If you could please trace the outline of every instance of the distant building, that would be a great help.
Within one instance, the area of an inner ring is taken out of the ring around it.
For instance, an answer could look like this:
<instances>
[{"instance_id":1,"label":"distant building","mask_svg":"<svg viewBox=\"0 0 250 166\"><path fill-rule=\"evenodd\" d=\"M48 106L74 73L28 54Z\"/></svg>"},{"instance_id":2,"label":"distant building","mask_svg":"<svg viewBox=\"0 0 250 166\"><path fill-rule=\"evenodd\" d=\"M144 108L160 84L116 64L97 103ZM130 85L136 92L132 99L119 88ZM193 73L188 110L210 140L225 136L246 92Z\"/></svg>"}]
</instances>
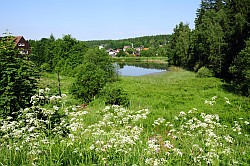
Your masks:
<instances>
[{"instance_id":1,"label":"distant building","mask_svg":"<svg viewBox=\"0 0 250 166\"><path fill-rule=\"evenodd\" d=\"M109 54L109 55L114 57L114 55L115 57L117 53L116 52L116 51L111 48L105 51Z\"/></svg>"},{"instance_id":2,"label":"distant building","mask_svg":"<svg viewBox=\"0 0 250 166\"><path fill-rule=\"evenodd\" d=\"M31 49L29 44L28 41L25 40L23 36L16 36L14 39L15 44L15 48L18 49L20 54L23 55L31 54Z\"/></svg>"},{"instance_id":3,"label":"distant building","mask_svg":"<svg viewBox=\"0 0 250 166\"><path fill-rule=\"evenodd\" d=\"M113 49L111 48L105 51L109 54L109 55L114 57L115 56L122 50L120 49Z\"/></svg>"},{"instance_id":4,"label":"distant building","mask_svg":"<svg viewBox=\"0 0 250 166\"><path fill-rule=\"evenodd\" d=\"M131 48L131 46L124 46L123 49L124 52L126 52L126 49Z\"/></svg>"},{"instance_id":5,"label":"distant building","mask_svg":"<svg viewBox=\"0 0 250 166\"><path fill-rule=\"evenodd\" d=\"M100 49L104 49L105 48L104 45L100 45L99 48Z\"/></svg>"},{"instance_id":6,"label":"distant building","mask_svg":"<svg viewBox=\"0 0 250 166\"><path fill-rule=\"evenodd\" d=\"M12 37L12 39L14 44L14 48L18 50L19 50L19 55L21 56L29 54L31 54L31 49L29 44L28 41L25 40L23 36L16 36ZM4 38L7 39L7 37L1 37L0 40L3 40Z\"/></svg>"}]
</instances>

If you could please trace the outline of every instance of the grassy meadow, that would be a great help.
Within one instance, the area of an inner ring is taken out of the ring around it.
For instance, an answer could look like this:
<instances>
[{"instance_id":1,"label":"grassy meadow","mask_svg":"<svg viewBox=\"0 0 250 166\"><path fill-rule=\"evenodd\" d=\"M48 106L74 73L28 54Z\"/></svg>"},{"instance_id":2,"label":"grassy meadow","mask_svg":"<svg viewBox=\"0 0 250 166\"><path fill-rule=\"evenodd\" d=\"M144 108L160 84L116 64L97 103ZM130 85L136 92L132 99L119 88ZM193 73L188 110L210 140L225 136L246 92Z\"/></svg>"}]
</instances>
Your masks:
<instances>
[{"instance_id":1,"label":"grassy meadow","mask_svg":"<svg viewBox=\"0 0 250 166\"><path fill-rule=\"evenodd\" d=\"M72 98L69 94L69 87L74 79L61 75L61 83L62 97L56 96L57 90L57 75L44 73L39 83L41 90L32 98L33 106L20 111L23 121L1 120L0 157L0 165L106 165L130 165L134 166L147 165L250 165L250 114L250 99L225 91L225 83L216 78L196 78L195 73L171 66L168 72L135 77L123 76L115 83L122 87L128 95L131 104L126 108L119 106L105 106L104 101L97 98L85 108L80 101ZM38 113L38 109L42 110L42 114ZM60 118L58 114L64 114Z\"/></svg>"}]
</instances>

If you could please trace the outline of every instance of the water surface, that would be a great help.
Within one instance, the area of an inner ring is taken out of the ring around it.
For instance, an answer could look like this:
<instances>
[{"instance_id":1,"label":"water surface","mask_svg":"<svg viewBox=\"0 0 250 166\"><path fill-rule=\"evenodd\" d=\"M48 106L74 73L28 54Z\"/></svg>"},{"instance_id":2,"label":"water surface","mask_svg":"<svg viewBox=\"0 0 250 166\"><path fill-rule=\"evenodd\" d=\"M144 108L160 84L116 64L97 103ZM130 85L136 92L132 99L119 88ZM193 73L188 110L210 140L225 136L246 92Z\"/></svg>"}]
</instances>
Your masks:
<instances>
[{"instance_id":1,"label":"water surface","mask_svg":"<svg viewBox=\"0 0 250 166\"><path fill-rule=\"evenodd\" d=\"M122 65L117 64L118 68L117 69L119 74L123 76L140 76L150 74L154 74L159 73L167 70L166 69L164 66L163 69L159 69L159 67L156 69L152 68L152 66L150 66L150 67L146 65L146 66L141 67L137 65L129 64L123 64Z\"/></svg>"}]
</instances>

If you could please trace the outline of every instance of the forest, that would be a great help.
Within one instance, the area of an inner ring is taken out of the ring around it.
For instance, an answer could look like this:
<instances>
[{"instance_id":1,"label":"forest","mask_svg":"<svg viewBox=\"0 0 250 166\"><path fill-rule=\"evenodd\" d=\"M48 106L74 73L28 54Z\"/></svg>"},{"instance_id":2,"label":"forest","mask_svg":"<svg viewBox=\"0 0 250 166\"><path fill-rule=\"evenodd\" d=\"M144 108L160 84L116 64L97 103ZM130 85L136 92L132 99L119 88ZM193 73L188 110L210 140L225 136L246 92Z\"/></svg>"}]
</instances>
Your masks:
<instances>
[{"instance_id":1,"label":"forest","mask_svg":"<svg viewBox=\"0 0 250 166\"><path fill-rule=\"evenodd\" d=\"M204 67L210 70L212 74L227 81L231 82L236 91L244 95L249 95L250 77L250 55L249 51L250 47L250 1L246 0L220 1L222 0L202 0L200 7L197 11L197 16L195 20L195 29L191 30L188 25L181 23L175 27L171 42L170 41L171 54L169 58L171 64L183 67L192 70L197 71L201 68Z\"/></svg>"},{"instance_id":2,"label":"forest","mask_svg":"<svg viewBox=\"0 0 250 166\"><path fill-rule=\"evenodd\" d=\"M165 45L170 41L171 37L171 35L156 35L154 36L147 36L132 38L116 40L99 40L87 41L85 42L88 47L97 47L101 45L104 45L106 49L111 48L115 49L119 48L123 48L123 46L131 45L133 42L134 47L138 47L142 46L147 47L158 47L161 45Z\"/></svg>"}]
</instances>

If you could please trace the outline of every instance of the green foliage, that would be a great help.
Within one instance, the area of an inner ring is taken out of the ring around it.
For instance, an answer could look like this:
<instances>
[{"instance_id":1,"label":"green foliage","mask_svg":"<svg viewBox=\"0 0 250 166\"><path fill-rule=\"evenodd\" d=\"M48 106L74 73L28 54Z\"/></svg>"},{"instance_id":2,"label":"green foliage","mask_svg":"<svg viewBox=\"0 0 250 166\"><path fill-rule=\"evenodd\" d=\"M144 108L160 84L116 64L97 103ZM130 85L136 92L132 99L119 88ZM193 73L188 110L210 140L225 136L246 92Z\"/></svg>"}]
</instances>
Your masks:
<instances>
[{"instance_id":1,"label":"green foliage","mask_svg":"<svg viewBox=\"0 0 250 166\"><path fill-rule=\"evenodd\" d=\"M198 77L213 77L214 76L212 71L209 69L205 67L201 67L198 71L196 75Z\"/></svg>"},{"instance_id":2,"label":"green foliage","mask_svg":"<svg viewBox=\"0 0 250 166\"><path fill-rule=\"evenodd\" d=\"M171 35L158 35L154 36L146 36L134 38L125 39L117 40L99 40L87 41L85 42L87 46L92 47L97 47L104 44L106 49L111 48L115 49L119 48L123 48L125 46L131 46L132 42L134 47L139 47L143 45L145 47L160 47L158 46L167 44L171 37Z\"/></svg>"},{"instance_id":3,"label":"green foliage","mask_svg":"<svg viewBox=\"0 0 250 166\"><path fill-rule=\"evenodd\" d=\"M134 49L132 48L128 48L127 47L126 52L131 55L132 54L134 53Z\"/></svg>"},{"instance_id":4,"label":"green foliage","mask_svg":"<svg viewBox=\"0 0 250 166\"><path fill-rule=\"evenodd\" d=\"M122 48L119 52L120 53L117 53L116 57L127 57L128 56L123 50Z\"/></svg>"},{"instance_id":5,"label":"green foliage","mask_svg":"<svg viewBox=\"0 0 250 166\"><path fill-rule=\"evenodd\" d=\"M72 94L76 97L81 99L85 102L89 102L93 100L94 98L106 83L115 81L116 77L116 75L113 64L112 65L111 57L104 52L103 50L93 49L94 50L89 50L86 54L84 58L83 64L77 67L76 80L73 84L71 88L71 90Z\"/></svg>"},{"instance_id":6,"label":"green foliage","mask_svg":"<svg viewBox=\"0 0 250 166\"><path fill-rule=\"evenodd\" d=\"M20 109L30 105L29 100L30 102L30 97L34 94L36 87L36 82L37 84L36 78L38 75L36 68L32 62L24 59L26 57L21 58L17 58L19 52L14 49L13 42L13 37L7 36L1 40L0 45L0 117L5 118L3 117L10 116L15 116L11 113L16 112Z\"/></svg>"},{"instance_id":7,"label":"green foliage","mask_svg":"<svg viewBox=\"0 0 250 166\"><path fill-rule=\"evenodd\" d=\"M32 46L32 51L33 53L31 57L31 60L36 64L42 68L55 72L60 71L61 74L66 75L74 75L75 71L74 70L77 66L81 64L85 53L86 53L87 49L86 45L82 42L77 40L76 39L71 37L71 35L65 35L60 39L55 39L52 34L49 38L42 38L41 40L37 41L31 40L29 41L31 46Z\"/></svg>"},{"instance_id":8,"label":"green foliage","mask_svg":"<svg viewBox=\"0 0 250 166\"><path fill-rule=\"evenodd\" d=\"M247 95L249 95L250 93L250 37L246 42L246 46L239 54L234 60L232 66L230 67L230 71L234 76L233 82L237 85L238 85L240 90L242 94Z\"/></svg>"},{"instance_id":9,"label":"green foliage","mask_svg":"<svg viewBox=\"0 0 250 166\"><path fill-rule=\"evenodd\" d=\"M51 122L49 117L47 121L34 117L35 113L31 111L26 114L24 112L26 126L22 125L24 121L15 121L9 118L5 120L0 120L1 128L0 147L0 162L4 165L122 165L175 165L248 165L250 149L249 132L249 98L225 92L221 87L222 83L218 78L196 78L194 73L171 67L168 72L158 75L135 77L121 77L121 81L115 83L124 88L131 98L130 108L115 106L100 107L89 105L85 108L66 105L62 102L46 105L42 113L51 116L59 106L59 111L65 113L66 117L60 118L61 122L52 130L44 130ZM48 131L54 132L48 136ZM63 134L65 128L67 132Z\"/></svg>"},{"instance_id":10,"label":"green foliage","mask_svg":"<svg viewBox=\"0 0 250 166\"><path fill-rule=\"evenodd\" d=\"M104 86L104 88L100 91L100 95L99 96L104 100L106 105L115 105L128 106L129 104L129 99L127 94L123 89L122 87L117 85L117 84L114 83L112 84L109 83Z\"/></svg>"},{"instance_id":11,"label":"green foliage","mask_svg":"<svg viewBox=\"0 0 250 166\"><path fill-rule=\"evenodd\" d=\"M186 67L188 66L189 57L190 41L190 33L191 31L188 24L183 24L181 21L180 24L174 28L174 34L172 35L172 39L170 42L171 52L170 59L170 63L174 65Z\"/></svg>"},{"instance_id":12,"label":"green foliage","mask_svg":"<svg viewBox=\"0 0 250 166\"><path fill-rule=\"evenodd\" d=\"M47 72L51 72L52 70L50 64L46 63L43 63L40 67L41 70Z\"/></svg>"},{"instance_id":13,"label":"green foliage","mask_svg":"<svg viewBox=\"0 0 250 166\"><path fill-rule=\"evenodd\" d=\"M229 81L235 80L236 86L241 87L247 91L246 84L247 78L243 76L239 80L239 72L233 69L240 60L238 60L245 57L239 53L246 48L245 42L250 36L250 16L250 1L246 0L225 1L219 0L202 0L200 7L197 11L197 17L195 21L195 29L191 31L190 30L187 25L179 24L174 30L170 44L170 56L169 54L170 63L175 65L184 67L189 69L196 70L203 66L205 66L212 70L216 77L222 78Z\"/></svg>"}]
</instances>

